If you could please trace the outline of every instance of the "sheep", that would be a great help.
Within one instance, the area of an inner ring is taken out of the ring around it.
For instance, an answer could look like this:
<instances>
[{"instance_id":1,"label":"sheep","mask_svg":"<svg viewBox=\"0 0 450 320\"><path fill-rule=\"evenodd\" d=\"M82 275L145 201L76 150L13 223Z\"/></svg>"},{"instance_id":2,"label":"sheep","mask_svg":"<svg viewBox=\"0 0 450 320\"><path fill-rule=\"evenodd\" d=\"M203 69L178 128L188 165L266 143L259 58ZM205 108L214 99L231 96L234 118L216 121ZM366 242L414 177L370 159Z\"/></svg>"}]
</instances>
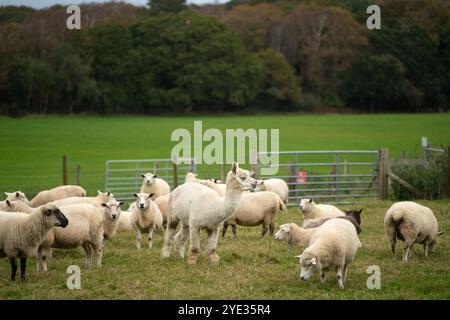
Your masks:
<instances>
[{"instance_id":1,"label":"sheep","mask_svg":"<svg viewBox=\"0 0 450 320\"><path fill-rule=\"evenodd\" d=\"M74 185L63 185L65 186L61 186L48 190L44 190L38 193L30 202L30 207L37 207L50 202L61 199L72 197L86 197L86 191L82 187Z\"/></svg>"},{"instance_id":2,"label":"sheep","mask_svg":"<svg viewBox=\"0 0 450 320\"><path fill-rule=\"evenodd\" d=\"M257 186L255 190L256 192L263 191L271 191L279 195L279 196L284 203L287 204L289 195L289 188L287 184L284 180L280 179L270 178L272 179L263 180L259 180Z\"/></svg>"},{"instance_id":3,"label":"sheep","mask_svg":"<svg viewBox=\"0 0 450 320\"><path fill-rule=\"evenodd\" d=\"M339 216L335 218L340 218L345 219L351 222L354 226L357 232L357 234L360 234L362 230L361 227L361 220L360 215L362 211L362 209L358 210L360 211L354 210L344 210L345 214L345 216ZM305 219L302 225L303 228L314 228L318 227L324 223L326 221L331 219L333 218L318 218L314 219Z\"/></svg>"},{"instance_id":4,"label":"sheep","mask_svg":"<svg viewBox=\"0 0 450 320\"><path fill-rule=\"evenodd\" d=\"M7 200L12 201L22 201L27 204L31 203L30 202L24 193L20 191L16 191L11 193L5 192L4 193L7 197L6 201Z\"/></svg>"},{"instance_id":5,"label":"sheep","mask_svg":"<svg viewBox=\"0 0 450 320\"><path fill-rule=\"evenodd\" d=\"M232 216L223 223L222 236L224 238L229 225L232 225L233 238L236 239L236 225L247 226L253 226L262 225L261 237L264 237L268 230L270 235L272 236L274 232L274 219L278 211L286 211L286 208L283 202L276 193L268 191L260 191L262 192L243 193L238 207Z\"/></svg>"},{"instance_id":6,"label":"sheep","mask_svg":"<svg viewBox=\"0 0 450 320\"><path fill-rule=\"evenodd\" d=\"M114 195L110 192L104 192L98 191L98 195L95 197L72 197L58 200L51 202L57 205L68 205L73 204L88 203L98 207L100 207L102 204L114 199Z\"/></svg>"},{"instance_id":7,"label":"sheep","mask_svg":"<svg viewBox=\"0 0 450 320\"><path fill-rule=\"evenodd\" d=\"M304 219L327 218L334 218L340 216L346 216L343 212L336 207L332 205L322 204L317 204L311 199L300 199L300 209Z\"/></svg>"},{"instance_id":8,"label":"sheep","mask_svg":"<svg viewBox=\"0 0 450 320\"><path fill-rule=\"evenodd\" d=\"M143 177L143 182L140 191L140 193L154 193L154 197L153 200L160 196L165 195L170 193L170 187L167 182L162 179L158 178L156 174L148 173L141 175L142 179Z\"/></svg>"},{"instance_id":9,"label":"sheep","mask_svg":"<svg viewBox=\"0 0 450 320\"><path fill-rule=\"evenodd\" d=\"M286 241L291 247L296 246L308 246L311 236L317 228L303 228L294 223L282 224L279 229L275 235L275 240Z\"/></svg>"},{"instance_id":10,"label":"sheep","mask_svg":"<svg viewBox=\"0 0 450 320\"><path fill-rule=\"evenodd\" d=\"M320 272L321 281L324 282L325 278L325 271L331 269L335 269L338 283L341 288L344 288L344 283L346 280L348 268L350 264L354 259L357 251L361 244L353 224L347 220L343 219L330 219L321 226L316 229L311 236L309 245L300 256L296 256L301 267L300 279L307 282L316 271Z\"/></svg>"},{"instance_id":11,"label":"sheep","mask_svg":"<svg viewBox=\"0 0 450 320\"><path fill-rule=\"evenodd\" d=\"M164 230L166 229L169 213L169 204L170 194L166 194L155 199L155 201L154 201L157 205L162 215L163 220L163 224L162 225Z\"/></svg>"},{"instance_id":12,"label":"sheep","mask_svg":"<svg viewBox=\"0 0 450 320\"><path fill-rule=\"evenodd\" d=\"M190 239L190 247L188 260L188 264L195 264L199 255L200 245L199 231L206 228L208 235L206 249L207 256L212 263L218 262L220 258L216 253L217 237L220 225L232 215L238 207L241 196L244 191L256 188L256 180L251 178L247 170L239 169L238 164L234 162L230 171L227 176L226 190L225 197L221 197L217 192L204 185L196 183L186 183L179 186L171 192L169 203L169 217L162 250L161 251L161 257L166 258L170 256L174 243L174 234L178 224L181 222L181 227L175 238L175 247L180 257L184 259L184 246L189 236Z\"/></svg>"},{"instance_id":13,"label":"sheep","mask_svg":"<svg viewBox=\"0 0 450 320\"><path fill-rule=\"evenodd\" d=\"M120 223L121 210L120 206L124 204L123 202L119 202L114 199L101 203L101 207L103 207L102 218L103 235L105 240L110 240L115 234L117 230Z\"/></svg>"},{"instance_id":14,"label":"sheep","mask_svg":"<svg viewBox=\"0 0 450 320\"><path fill-rule=\"evenodd\" d=\"M403 261L406 262L412 257L412 250L414 243L422 244L425 256L428 260L428 252L433 251L438 241L438 237L444 232L438 232L438 223L432 211L427 207L411 201L396 202L387 210L384 221L386 235L390 243L393 256L395 256L396 242L397 239L405 242L403 253Z\"/></svg>"},{"instance_id":15,"label":"sheep","mask_svg":"<svg viewBox=\"0 0 450 320\"><path fill-rule=\"evenodd\" d=\"M163 220L162 215L157 205L153 202L152 197L155 195L152 193L140 193L138 194L133 194L136 199L136 204L131 212L131 224L134 229L136 233L136 246L139 251L141 248L141 236L143 232L148 232L149 248L152 248L154 238L153 237L154 231L162 226Z\"/></svg>"},{"instance_id":16,"label":"sheep","mask_svg":"<svg viewBox=\"0 0 450 320\"><path fill-rule=\"evenodd\" d=\"M129 211L122 211L119 218L119 224L117 228L117 232L132 231L134 230L131 224L131 219L130 221L131 216L131 212Z\"/></svg>"},{"instance_id":17,"label":"sheep","mask_svg":"<svg viewBox=\"0 0 450 320\"><path fill-rule=\"evenodd\" d=\"M0 258L5 257L9 257L11 268L11 281L15 281L17 269L17 264L16 260L19 256L21 267L21 279L25 280L27 257L35 256L38 250L39 245L47 236L49 232L54 226L58 226L64 228L69 224L69 221L56 205L45 205L35 209L31 214L12 212L2 212L0 215Z\"/></svg>"}]
</instances>

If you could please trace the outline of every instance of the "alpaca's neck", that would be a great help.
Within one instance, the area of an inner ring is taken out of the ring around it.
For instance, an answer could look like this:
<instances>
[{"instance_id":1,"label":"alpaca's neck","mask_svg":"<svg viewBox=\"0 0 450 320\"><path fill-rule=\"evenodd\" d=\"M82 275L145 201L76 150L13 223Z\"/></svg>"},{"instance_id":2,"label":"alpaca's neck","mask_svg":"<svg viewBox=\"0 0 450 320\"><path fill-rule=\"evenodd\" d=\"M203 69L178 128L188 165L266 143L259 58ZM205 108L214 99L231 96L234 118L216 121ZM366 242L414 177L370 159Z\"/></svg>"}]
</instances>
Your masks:
<instances>
[{"instance_id":1,"label":"alpaca's neck","mask_svg":"<svg viewBox=\"0 0 450 320\"><path fill-rule=\"evenodd\" d=\"M224 200L223 220L224 219L225 220L232 216L236 210L239 204L242 193L243 192L240 185L238 186L232 181L228 181L230 182L227 182Z\"/></svg>"},{"instance_id":2,"label":"alpaca's neck","mask_svg":"<svg viewBox=\"0 0 450 320\"><path fill-rule=\"evenodd\" d=\"M25 219L27 220L17 226L17 231L20 236L22 243L26 243L27 246L31 247L38 244L42 242L43 239L47 236L48 232L53 226L46 222L43 215L39 209L37 209Z\"/></svg>"}]
</instances>

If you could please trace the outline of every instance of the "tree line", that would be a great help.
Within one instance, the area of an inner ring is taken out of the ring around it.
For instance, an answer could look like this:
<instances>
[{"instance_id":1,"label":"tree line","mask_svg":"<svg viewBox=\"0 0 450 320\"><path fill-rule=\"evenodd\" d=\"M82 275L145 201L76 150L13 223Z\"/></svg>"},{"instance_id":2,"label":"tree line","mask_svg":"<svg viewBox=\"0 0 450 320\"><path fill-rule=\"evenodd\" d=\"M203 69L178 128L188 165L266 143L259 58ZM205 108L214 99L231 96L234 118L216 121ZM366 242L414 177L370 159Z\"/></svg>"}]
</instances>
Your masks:
<instances>
[{"instance_id":1,"label":"tree line","mask_svg":"<svg viewBox=\"0 0 450 320\"><path fill-rule=\"evenodd\" d=\"M448 111L450 106L450 6L447 0L329 0L232 0L224 5L186 5L184 0L151 0L146 8L118 2L81 5L81 30L67 30L66 25L66 8L58 5L38 11L28 7L0 6L0 113L16 116L33 113L161 114L195 112L284 112L299 111L312 112L335 111L378 112L429 112ZM366 8L372 4L381 6L381 30L368 30Z\"/></svg>"}]
</instances>

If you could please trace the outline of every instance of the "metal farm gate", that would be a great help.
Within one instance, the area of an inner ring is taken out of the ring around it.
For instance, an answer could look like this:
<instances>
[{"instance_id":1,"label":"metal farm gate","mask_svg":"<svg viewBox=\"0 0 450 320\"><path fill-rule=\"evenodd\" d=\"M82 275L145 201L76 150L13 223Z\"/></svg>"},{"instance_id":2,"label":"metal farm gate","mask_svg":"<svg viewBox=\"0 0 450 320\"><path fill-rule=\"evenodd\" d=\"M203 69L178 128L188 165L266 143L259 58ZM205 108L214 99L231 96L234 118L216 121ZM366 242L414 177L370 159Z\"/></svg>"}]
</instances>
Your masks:
<instances>
[{"instance_id":1,"label":"metal farm gate","mask_svg":"<svg viewBox=\"0 0 450 320\"><path fill-rule=\"evenodd\" d=\"M113 193L116 199L121 200L130 200L135 198L131 194L139 192L142 182L141 174L149 172L156 174L167 182L168 182L172 189L175 182L178 182L178 171L185 173L189 171L196 172L197 168L194 159L181 159L180 161L190 162L190 165L174 165L171 159L145 159L141 160L106 160L105 185L105 190Z\"/></svg>"},{"instance_id":2,"label":"metal farm gate","mask_svg":"<svg viewBox=\"0 0 450 320\"><path fill-rule=\"evenodd\" d=\"M379 187L378 182L380 152L376 150L353 150L349 151L297 151L272 153L268 152L257 153L258 157L264 155L279 154L279 169L276 176L266 176L260 175L260 169L271 165L256 164L257 177L261 179L280 178L286 181L289 187L289 205L297 205L301 198L311 198L320 203L337 204L351 204L378 197Z\"/></svg>"}]
</instances>

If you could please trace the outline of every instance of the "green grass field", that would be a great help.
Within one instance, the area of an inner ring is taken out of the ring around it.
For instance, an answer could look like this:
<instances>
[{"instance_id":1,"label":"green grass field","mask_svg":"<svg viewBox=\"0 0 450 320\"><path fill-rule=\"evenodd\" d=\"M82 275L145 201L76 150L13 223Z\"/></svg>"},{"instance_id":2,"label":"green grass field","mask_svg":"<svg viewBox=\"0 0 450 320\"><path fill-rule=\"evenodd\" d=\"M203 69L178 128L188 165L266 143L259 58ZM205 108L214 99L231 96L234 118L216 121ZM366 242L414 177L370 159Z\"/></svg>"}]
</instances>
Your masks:
<instances>
[{"instance_id":1,"label":"green grass field","mask_svg":"<svg viewBox=\"0 0 450 320\"><path fill-rule=\"evenodd\" d=\"M27 282L9 282L9 262L5 259L0 260L0 299L187 299L217 298L232 299L450 299L450 242L446 233L429 261L425 260L420 246L416 246L416 253L410 263L405 264L400 261L401 242L396 259L392 260L388 243L384 236L383 217L391 202L374 201L358 205L364 207L361 240L363 245L350 269L345 291L338 288L333 272L329 273L326 284L321 284L317 276L308 283L301 283L294 256L301 252L301 248L291 248L268 237L259 240L260 228L238 228L238 240L232 240L230 234L219 240L218 251L222 261L217 265L210 265L202 254L197 266L192 267L174 257L162 262L159 255L163 233L158 233L155 248L139 252L134 248L134 233L121 233L106 244L102 269L82 270L82 290L70 290L66 288L66 268L71 264L84 265L82 250L55 250L47 274L35 273L35 259L30 259ZM76 161L81 164L81 184L91 193L104 187L105 159L134 159L169 158L174 143L170 141L171 132L177 128L193 129L193 120L203 120L203 128L268 128L280 129L280 149L284 151L293 150L345 150L354 149L373 150L388 147L391 157L397 157L403 149L410 156L421 156L420 138L425 135L433 145L450 145L450 114L426 115L279 115L208 117L74 117L40 116L15 119L0 117L0 191L22 190L31 195L41 189L61 184L61 160L63 153L69 156L70 183L74 183L74 169ZM435 213L443 231L450 231L450 201L425 202ZM366 268L371 265L380 265L381 273L381 290L368 290ZM297 208L291 208L288 214L279 214L276 225L288 222L302 223Z\"/></svg>"},{"instance_id":2,"label":"green grass field","mask_svg":"<svg viewBox=\"0 0 450 320\"><path fill-rule=\"evenodd\" d=\"M363 205L361 242L363 246L358 252L356 259L350 267L345 290L339 289L334 272L327 273L327 280L322 285L317 274L307 284L299 280L299 268L294 257L301 252L302 248L291 248L284 242L279 242L268 237L260 239L260 227L248 228L238 227L238 240L232 240L229 229L225 239L219 238L218 249L221 260L218 265L210 265L202 251L197 266L189 266L175 256L163 261L159 255L162 242L162 232L157 233L154 248L137 251L134 244L134 236L132 232L121 233L106 244L102 269L85 270L82 250L54 250L53 258L49 260L49 273L39 275L35 270L35 259L29 259L28 281L13 283L9 282L9 264L7 259L0 260L0 299L450 299L450 242L447 234L443 237L428 261L424 257L421 246L416 245L413 259L407 263L401 262L402 242L397 244L398 251L395 261L391 255L389 245L384 235L383 216L391 202L373 202ZM432 207L443 230L450 231L450 202L421 202ZM81 290L69 290L66 286L68 266L74 264L81 266ZM370 265L379 265L381 272L381 290L369 290L366 285L369 276L366 272ZM302 222L297 209L292 208L288 214L278 214L277 225L288 222Z\"/></svg>"}]
</instances>

